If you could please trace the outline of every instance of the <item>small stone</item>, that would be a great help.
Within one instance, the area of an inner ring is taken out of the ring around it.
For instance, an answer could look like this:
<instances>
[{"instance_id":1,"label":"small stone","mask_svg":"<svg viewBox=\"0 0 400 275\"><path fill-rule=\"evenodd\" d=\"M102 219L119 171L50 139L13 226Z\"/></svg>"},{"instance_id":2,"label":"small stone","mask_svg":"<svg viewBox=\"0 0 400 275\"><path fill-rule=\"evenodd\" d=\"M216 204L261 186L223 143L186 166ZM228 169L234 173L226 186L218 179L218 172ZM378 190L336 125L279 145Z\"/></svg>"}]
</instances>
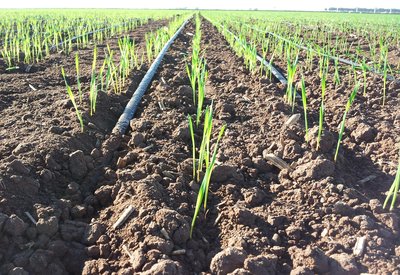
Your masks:
<instances>
[{"instance_id":1,"label":"small stone","mask_svg":"<svg viewBox=\"0 0 400 275\"><path fill-rule=\"evenodd\" d=\"M275 245L280 245L281 243L281 239L279 235L280 234L275 233L272 237L272 244Z\"/></svg>"},{"instance_id":2,"label":"small stone","mask_svg":"<svg viewBox=\"0 0 400 275\"><path fill-rule=\"evenodd\" d=\"M211 273L216 274L226 274L233 271L238 268L242 267L245 260L247 256L247 252L237 248L229 247L216 254L211 261L210 268Z\"/></svg>"}]
</instances>

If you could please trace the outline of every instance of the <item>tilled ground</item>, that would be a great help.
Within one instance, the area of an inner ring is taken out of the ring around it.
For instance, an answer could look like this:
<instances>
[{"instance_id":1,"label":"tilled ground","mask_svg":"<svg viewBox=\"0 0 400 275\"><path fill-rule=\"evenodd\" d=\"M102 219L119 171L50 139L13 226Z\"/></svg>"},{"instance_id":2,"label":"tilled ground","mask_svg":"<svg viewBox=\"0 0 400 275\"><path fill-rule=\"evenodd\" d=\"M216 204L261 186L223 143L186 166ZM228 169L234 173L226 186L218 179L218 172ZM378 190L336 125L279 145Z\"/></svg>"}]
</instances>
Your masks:
<instances>
[{"instance_id":1,"label":"tilled ground","mask_svg":"<svg viewBox=\"0 0 400 275\"><path fill-rule=\"evenodd\" d=\"M80 273L85 257L84 247L81 242L73 242L71 238L71 224L78 223L83 231L95 210L84 203L84 199L96 189L98 175L103 174L100 156L100 145L109 135L123 109L145 72L146 63L142 69L133 71L128 85L126 94L118 95L99 92L97 111L91 118L84 110L85 132L81 133L75 112L66 92L64 81L61 75L61 67L64 67L73 90L77 91L75 75L75 50L67 56L63 53L54 53L41 62L33 65L28 72L23 68L16 72L0 74L0 172L0 260L0 274L7 274L11 269L21 267L30 272L40 274L47 272L54 274L65 272ZM145 33L156 30L167 24L168 20L152 21L128 33L118 35L106 41L104 45L98 45L98 64L103 61L107 43L114 52L114 58L118 58L118 38L128 35L134 40L140 56L144 54L145 42ZM79 50L81 79L84 95L84 102L88 102L88 93L93 55L93 46ZM24 212L29 212L39 222L35 227Z\"/></svg>"},{"instance_id":2,"label":"tilled ground","mask_svg":"<svg viewBox=\"0 0 400 275\"><path fill-rule=\"evenodd\" d=\"M249 75L240 59L236 58L226 43L210 24L203 21L203 47L210 73L207 89L208 104L212 99L216 110L216 129L226 122L229 128L222 142L219 157L220 164L214 171L207 215L200 215L193 238L189 239L189 227L199 185L192 181L190 142L186 114L194 114L189 83L184 72L184 56L188 53L189 33L193 33L193 25L175 43L147 95L138 114L131 124L132 131L126 143L122 142L120 167L116 169L116 183L104 188L110 190L112 205L101 211L99 221L103 228L110 228L127 206L133 206L135 210L125 225L102 236L111 242L111 253L106 261L103 256L86 263L85 270L90 273L124 270L128 273L139 272L150 274L168 270L172 273L202 273L225 274L231 272L235 274L302 273L393 273L399 263L399 247L396 243L398 220L396 213L383 213L380 205L381 195L376 194L369 199L357 182L372 174L381 180L385 189L394 177L387 176L371 165L361 170L357 169L368 163L368 156L356 157L345 147L352 145L357 136L347 138L338 163L331 161L336 137L327 130L323 140L323 154L316 152L304 142L304 131L301 121L287 128L283 125L291 115L290 107L285 105L282 98L283 88L264 78ZM264 160L264 156L269 153L280 156L292 166L291 171L281 171ZM361 256L355 256L352 251L358 237L366 237L366 246ZM160 110L158 102L163 102L167 110ZM90 248L96 253L102 242ZM394 161L395 155L385 155Z\"/></svg>"},{"instance_id":3,"label":"tilled ground","mask_svg":"<svg viewBox=\"0 0 400 275\"><path fill-rule=\"evenodd\" d=\"M1 247L12 247L11 252L0 250L1 272L7 273L14 268L23 268L33 273L60 273L109 274L114 272L124 274L197 274L201 273L222 274L356 274L363 273L396 274L400 261L399 221L397 212L389 213L381 209L382 193L392 183L396 160L396 144L399 132L398 98L391 95L385 108L377 105L381 94L370 91L368 100L357 100L350 115L347 132L338 162L332 162L337 136L336 129L351 87L338 92L327 91L327 104L334 112L327 116L327 128L319 152L315 151L315 144L305 143L302 119L290 126L284 125L292 114L291 108L283 102L284 87L265 78L250 74L231 50L227 43L211 24L202 20L202 44L209 71L206 105L213 103L215 111L215 132L226 122L227 130L221 142L217 166L213 173L207 213L198 217L193 237L189 239L189 230L199 185L192 180L191 144L186 115L195 113L190 85L185 70L185 63L189 60L194 23L189 23L171 47L131 123L130 133L121 137L111 136L89 156L90 148L94 148L95 140L90 141L84 151L68 155L70 148L78 149L78 143L47 157L42 168L34 166L27 167L39 172L40 193L46 194L46 186L55 185L50 190L67 188L56 201L50 191L48 201L43 200L33 208L21 208L8 197L3 203L6 215L0 215ZM14 158L5 161L8 177L21 176L27 171ZM288 162L290 169L280 170L264 159L268 154L273 154ZM135 210L120 228L113 228L114 223L130 205ZM356 240L365 236L365 248L358 254L353 252ZM40 221L34 227L22 213L29 210ZM310 106L318 106L315 86L310 93ZM196 131L196 141L201 138L201 131ZM46 156L38 149L37 156ZM86 180L79 181L82 173Z\"/></svg>"}]
</instances>

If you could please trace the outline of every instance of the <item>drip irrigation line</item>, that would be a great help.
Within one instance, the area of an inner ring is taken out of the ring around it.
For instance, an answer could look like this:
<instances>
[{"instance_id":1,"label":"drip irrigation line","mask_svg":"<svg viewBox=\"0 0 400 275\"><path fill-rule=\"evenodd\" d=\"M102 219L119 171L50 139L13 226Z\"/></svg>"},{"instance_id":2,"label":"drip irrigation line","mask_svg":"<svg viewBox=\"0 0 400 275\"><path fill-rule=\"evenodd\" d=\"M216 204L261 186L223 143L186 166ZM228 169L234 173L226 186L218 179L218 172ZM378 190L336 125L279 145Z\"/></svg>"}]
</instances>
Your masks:
<instances>
[{"instance_id":1,"label":"drip irrigation line","mask_svg":"<svg viewBox=\"0 0 400 275\"><path fill-rule=\"evenodd\" d=\"M243 23L242 24L253 30L271 35L288 43L306 51L311 51L318 54L318 55L322 55L329 58L333 60L336 60L342 63L356 67L362 68L362 65L358 63L339 57L332 56L328 54L322 53L322 54L312 48L309 48L305 46L296 43L286 38L272 32L265 31L248 25ZM377 74L384 77L384 73L377 70L373 68L367 66L367 69L371 72ZM387 74L387 76L386 76L388 80L397 82L400 80L396 80L394 76ZM239 22L234 22L237 23L241 23Z\"/></svg>"},{"instance_id":2,"label":"drip irrigation line","mask_svg":"<svg viewBox=\"0 0 400 275\"><path fill-rule=\"evenodd\" d=\"M115 133L124 134L129 126L130 121L133 117L140 103L141 99L146 91L152 80L164 56L168 50L171 45L184 28L191 18L191 17L182 23L181 27L177 30L175 34L169 39L153 62L143 78L126 106L124 111L120 117L114 128L112 132Z\"/></svg>"},{"instance_id":3,"label":"drip irrigation line","mask_svg":"<svg viewBox=\"0 0 400 275\"><path fill-rule=\"evenodd\" d=\"M256 52L256 56L257 60L261 62L264 66L268 67L268 68L271 72L282 84L287 85L287 80L285 76L276 68L268 61L262 57L257 53ZM248 43L246 42L242 43L244 42L241 40L233 33L227 28L221 24L217 23L218 25L233 36L235 40L236 40L240 43L243 48L247 48L248 47ZM214 25L217 25L213 21L206 17L205 18Z\"/></svg>"}]
</instances>

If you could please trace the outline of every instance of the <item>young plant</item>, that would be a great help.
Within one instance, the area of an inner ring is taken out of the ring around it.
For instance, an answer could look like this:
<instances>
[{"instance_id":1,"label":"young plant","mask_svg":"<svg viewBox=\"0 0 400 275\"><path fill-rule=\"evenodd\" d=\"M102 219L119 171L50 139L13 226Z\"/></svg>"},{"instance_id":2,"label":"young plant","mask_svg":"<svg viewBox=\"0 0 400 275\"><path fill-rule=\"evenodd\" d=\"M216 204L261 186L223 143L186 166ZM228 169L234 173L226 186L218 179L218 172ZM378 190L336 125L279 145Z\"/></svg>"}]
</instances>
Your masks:
<instances>
[{"instance_id":1,"label":"young plant","mask_svg":"<svg viewBox=\"0 0 400 275\"><path fill-rule=\"evenodd\" d=\"M226 124L224 125L223 125L219 132L216 144L215 143L213 154L210 161L208 166L206 169L199 191L196 202L195 211L192 219L190 233L190 237L191 239L192 235L195 224L196 219L200 211L202 203L205 211L206 210L207 204L208 192L211 176L213 170L215 165L217 152L219 143L223 135L226 128Z\"/></svg>"},{"instance_id":2,"label":"young plant","mask_svg":"<svg viewBox=\"0 0 400 275\"><path fill-rule=\"evenodd\" d=\"M321 84L321 103L319 111L319 124L318 128L317 145L317 150L319 149L320 143L321 138L323 130L324 112L325 111L324 100L326 88L326 76L325 71L322 75Z\"/></svg>"},{"instance_id":3,"label":"young plant","mask_svg":"<svg viewBox=\"0 0 400 275\"><path fill-rule=\"evenodd\" d=\"M386 95L386 87L387 75L388 65L387 67L388 52L387 47L385 50L384 57L383 80L383 96L382 105L385 105Z\"/></svg>"},{"instance_id":4,"label":"young plant","mask_svg":"<svg viewBox=\"0 0 400 275\"><path fill-rule=\"evenodd\" d=\"M367 82L367 72L368 68L366 64L365 57L362 61L361 68L362 68L363 78L363 96L367 95L366 94Z\"/></svg>"},{"instance_id":5,"label":"young plant","mask_svg":"<svg viewBox=\"0 0 400 275\"><path fill-rule=\"evenodd\" d=\"M290 47L288 47L287 50L287 57L288 55L287 64L287 84L286 95L288 103L292 105L292 112L294 109L296 93L296 89L293 86L298 60L298 51L297 53L294 62L290 62Z\"/></svg>"},{"instance_id":6,"label":"young plant","mask_svg":"<svg viewBox=\"0 0 400 275\"><path fill-rule=\"evenodd\" d=\"M397 197L399 191L400 185L400 149L399 151L399 157L397 170L395 178L390 188L386 198L383 205L383 208L386 208L391 196L392 198L390 208L390 210L393 210Z\"/></svg>"},{"instance_id":7,"label":"young plant","mask_svg":"<svg viewBox=\"0 0 400 275\"><path fill-rule=\"evenodd\" d=\"M335 58L334 61L334 81L336 85L340 85L340 78L338 66L338 58Z\"/></svg>"},{"instance_id":8,"label":"young plant","mask_svg":"<svg viewBox=\"0 0 400 275\"><path fill-rule=\"evenodd\" d=\"M196 147L194 134L194 130L193 123L192 119L190 115L188 115L188 121L190 133L192 144L192 150L193 168L193 179L195 179L196 175Z\"/></svg>"},{"instance_id":9,"label":"young plant","mask_svg":"<svg viewBox=\"0 0 400 275\"><path fill-rule=\"evenodd\" d=\"M336 162L339 150L340 145L342 140L343 133L345 128L345 122L347 114L349 111L353 103L358 91L360 84L361 83L357 83L350 96L348 100L346 105L344 114L343 115L339 133L337 145L335 153L334 160Z\"/></svg>"},{"instance_id":10,"label":"young plant","mask_svg":"<svg viewBox=\"0 0 400 275\"><path fill-rule=\"evenodd\" d=\"M79 62L79 57L78 53L76 53L75 58L76 71L77 75L76 77L77 81L77 85L79 94L79 102L82 103L82 93L80 79Z\"/></svg>"},{"instance_id":11,"label":"young plant","mask_svg":"<svg viewBox=\"0 0 400 275\"><path fill-rule=\"evenodd\" d=\"M200 120L203 108L204 99L206 94L205 87L208 76L208 72L206 68L206 63L204 59L201 59L204 61L200 61L201 67L197 77L197 105L196 124L198 127Z\"/></svg>"},{"instance_id":12,"label":"young plant","mask_svg":"<svg viewBox=\"0 0 400 275\"><path fill-rule=\"evenodd\" d=\"M308 128L307 111L307 98L305 84L304 77L302 76L301 84L302 96L302 100L304 113L305 127L306 134L305 137L306 142L310 141L309 140L308 136Z\"/></svg>"},{"instance_id":13,"label":"young plant","mask_svg":"<svg viewBox=\"0 0 400 275\"><path fill-rule=\"evenodd\" d=\"M68 94L71 101L73 105L77 116L81 126L81 131L83 132L84 127L83 122L82 116L80 112L76 103L74 95L70 87L67 82L65 72L63 67L62 66L61 71L62 75L65 82L66 87L67 91Z\"/></svg>"},{"instance_id":14,"label":"young plant","mask_svg":"<svg viewBox=\"0 0 400 275\"><path fill-rule=\"evenodd\" d=\"M95 113L96 109L97 93L96 74L95 70L96 68L97 51L97 47L95 47L94 50L94 57L92 65L92 71L91 78L89 95L90 105L90 114L91 116Z\"/></svg>"}]
</instances>

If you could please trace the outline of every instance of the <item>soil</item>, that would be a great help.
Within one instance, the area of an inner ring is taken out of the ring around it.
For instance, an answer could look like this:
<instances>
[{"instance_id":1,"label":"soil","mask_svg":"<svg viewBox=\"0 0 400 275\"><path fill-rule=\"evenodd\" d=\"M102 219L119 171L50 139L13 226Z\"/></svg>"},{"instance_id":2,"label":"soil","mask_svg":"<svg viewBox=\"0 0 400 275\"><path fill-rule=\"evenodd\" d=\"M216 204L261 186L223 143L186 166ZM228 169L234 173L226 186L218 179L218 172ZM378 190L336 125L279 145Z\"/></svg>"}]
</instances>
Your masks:
<instances>
[{"instance_id":1,"label":"soil","mask_svg":"<svg viewBox=\"0 0 400 275\"><path fill-rule=\"evenodd\" d=\"M252 75L218 32L208 21L202 19L202 45L209 72L206 104L214 104L214 143L220 127L226 123L227 130L220 144L218 164L213 173L206 212L201 211L191 239L189 231L199 186L192 178L192 156L187 115L195 113L189 79L186 75L185 62L189 61L194 23L193 19L184 29L167 53L126 134L122 136L109 135L129 96L138 84L145 70L134 71L127 95L104 95L95 116L86 116L86 130L81 134L74 112L65 96L65 86L59 73L61 64L69 71L74 71L73 58L55 55L37 66L37 72L28 73L2 74L0 87L2 120L0 156L1 181L0 190L0 273L65 274L325 274L357 274L362 273L397 274L400 263L399 212L383 210L381 203L393 179L396 168L400 130L399 87L390 82L386 104L381 106L381 80L371 77L367 95L357 97L348 116L345 133L337 162L333 161L338 126L349 94L353 87L347 84L353 78L344 74L341 87L329 82L326 97L326 125L320 151L315 149L315 129L310 129L311 143L306 143L302 117L291 125L284 124L293 114L284 99L285 87L264 76ZM309 126L317 125L319 103L319 80L315 69L306 75L309 103ZM284 160L290 168L281 170L267 159L269 153ZM161 22L153 22L136 30L130 35L143 39L144 33ZM128 207L134 209L125 222L115 229L114 224ZM92 51L87 49L87 76L90 70ZM363 250L353 250L356 243L364 241ZM24 212L29 212L38 223L33 224ZM196 130L196 140L201 139L201 130ZM40 88L33 92L28 84ZM302 114L301 108L293 112Z\"/></svg>"}]
</instances>

